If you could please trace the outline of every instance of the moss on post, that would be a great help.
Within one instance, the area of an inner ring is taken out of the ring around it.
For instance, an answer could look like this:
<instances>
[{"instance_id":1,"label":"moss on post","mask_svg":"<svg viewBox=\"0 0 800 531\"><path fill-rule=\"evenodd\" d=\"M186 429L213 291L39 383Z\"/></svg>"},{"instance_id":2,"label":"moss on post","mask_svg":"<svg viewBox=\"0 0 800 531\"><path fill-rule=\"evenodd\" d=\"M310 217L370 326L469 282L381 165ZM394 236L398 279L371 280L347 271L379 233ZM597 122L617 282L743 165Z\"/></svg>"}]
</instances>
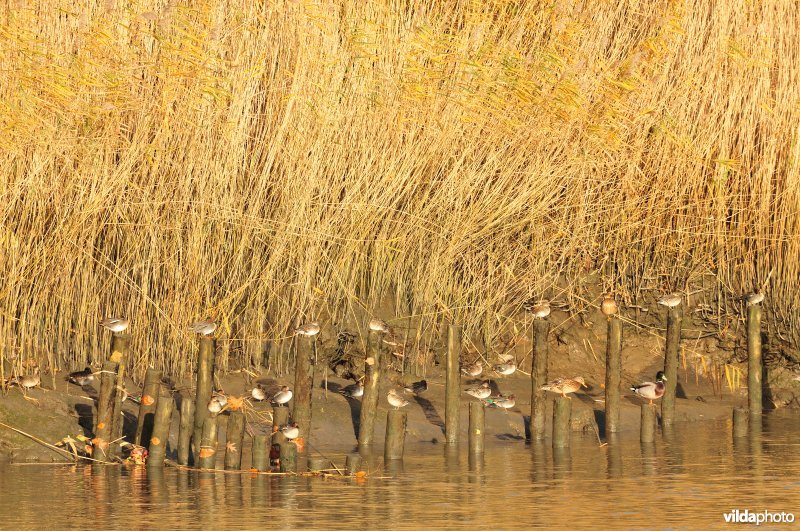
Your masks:
<instances>
[{"instance_id":1,"label":"moss on post","mask_svg":"<svg viewBox=\"0 0 800 531\"><path fill-rule=\"evenodd\" d=\"M665 389L661 405L662 421L665 426L673 423L675 418L675 412L676 392L678 375L677 371L678 367L681 337L682 315L682 303L676 306L668 308L667 319L666 342L665 367L664 371L666 376Z\"/></svg>"},{"instance_id":2,"label":"moss on post","mask_svg":"<svg viewBox=\"0 0 800 531\"><path fill-rule=\"evenodd\" d=\"M367 446L373 443L375 419L379 397L380 369L382 354L382 332L370 331L368 337L368 348L365 363L365 376L364 389L359 420L358 437L359 446Z\"/></svg>"},{"instance_id":3,"label":"moss on post","mask_svg":"<svg viewBox=\"0 0 800 531\"><path fill-rule=\"evenodd\" d=\"M242 411L232 411L228 419L226 433L226 445L224 463L225 470L241 470L242 448L244 433L245 418Z\"/></svg>"},{"instance_id":4,"label":"moss on post","mask_svg":"<svg viewBox=\"0 0 800 531\"><path fill-rule=\"evenodd\" d=\"M94 446L95 450L93 457L100 461L107 461L111 458L110 445L112 433L112 427L115 396L116 394L116 373L118 365L113 362L109 361L104 364L101 372L99 396L97 406Z\"/></svg>"},{"instance_id":5,"label":"moss on post","mask_svg":"<svg viewBox=\"0 0 800 531\"><path fill-rule=\"evenodd\" d=\"M607 335L605 390L605 434L607 439L613 433L620 431L620 396L621 374L622 328L622 321L615 315L611 315L608 321Z\"/></svg>"},{"instance_id":6,"label":"moss on post","mask_svg":"<svg viewBox=\"0 0 800 531\"><path fill-rule=\"evenodd\" d=\"M292 420L298 424L299 434L298 438L305 441L310 434L312 415L312 395L314 376L314 368L312 362L312 356L314 347L315 337L299 335L296 337L297 347L295 362L295 385L293 391L293 401Z\"/></svg>"},{"instance_id":7,"label":"moss on post","mask_svg":"<svg viewBox=\"0 0 800 531\"><path fill-rule=\"evenodd\" d=\"M148 466L163 466L166 455L166 450L168 442L171 423L172 414L174 407L172 396L162 394L159 398L157 407L155 413L153 430L148 451L149 455L147 462Z\"/></svg>"},{"instance_id":8,"label":"moss on post","mask_svg":"<svg viewBox=\"0 0 800 531\"><path fill-rule=\"evenodd\" d=\"M572 399L559 396L554 400L553 417L553 448L560 448L570 446L570 431L571 415Z\"/></svg>"},{"instance_id":9,"label":"moss on post","mask_svg":"<svg viewBox=\"0 0 800 531\"><path fill-rule=\"evenodd\" d=\"M195 408L194 402L187 397L182 397L180 412L180 428L178 440L178 452L177 459L179 465L189 465L191 460L191 447L190 447L194 424Z\"/></svg>"},{"instance_id":10,"label":"moss on post","mask_svg":"<svg viewBox=\"0 0 800 531\"><path fill-rule=\"evenodd\" d=\"M195 415L193 441L193 452L195 463L198 463L198 458L202 444L202 436L206 419L210 416L208 409L208 405L211 398L214 369L216 346L216 339L209 337L201 337L199 344L197 376L196 386L195 407Z\"/></svg>"},{"instance_id":11,"label":"moss on post","mask_svg":"<svg viewBox=\"0 0 800 531\"><path fill-rule=\"evenodd\" d=\"M762 384L763 363L762 358L761 325L761 316L762 312L760 303L750 304L747 308L747 341L748 363L748 401L749 413L751 417L760 417L762 414Z\"/></svg>"},{"instance_id":12,"label":"moss on post","mask_svg":"<svg viewBox=\"0 0 800 531\"><path fill-rule=\"evenodd\" d=\"M197 467L201 469L214 469L216 464L217 438L217 420L216 416L208 416L204 422L203 429L201 435L201 443L198 450L198 457L196 460Z\"/></svg>"},{"instance_id":13,"label":"moss on post","mask_svg":"<svg viewBox=\"0 0 800 531\"><path fill-rule=\"evenodd\" d=\"M547 383L547 363L548 351L547 338L549 330L549 319L535 319L533 323L532 341L533 345L531 380L532 387L531 396L531 410L530 431L532 440L540 440L545 437L546 423L546 392L540 389Z\"/></svg>"},{"instance_id":14,"label":"moss on post","mask_svg":"<svg viewBox=\"0 0 800 531\"><path fill-rule=\"evenodd\" d=\"M446 376L445 429L445 435L447 443L454 444L458 442L459 428L460 382L460 355L462 344L462 327L450 324L448 328L447 345Z\"/></svg>"}]
</instances>

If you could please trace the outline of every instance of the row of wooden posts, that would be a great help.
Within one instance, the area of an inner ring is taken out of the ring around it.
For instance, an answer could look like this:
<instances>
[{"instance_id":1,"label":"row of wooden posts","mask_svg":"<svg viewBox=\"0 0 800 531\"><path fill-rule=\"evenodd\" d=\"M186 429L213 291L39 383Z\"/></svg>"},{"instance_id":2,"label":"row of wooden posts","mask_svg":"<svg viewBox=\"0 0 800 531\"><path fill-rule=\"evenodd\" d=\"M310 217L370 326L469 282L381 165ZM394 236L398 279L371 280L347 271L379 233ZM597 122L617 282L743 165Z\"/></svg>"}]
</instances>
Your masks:
<instances>
[{"instance_id":1,"label":"row of wooden posts","mask_svg":"<svg viewBox=\"0 0 800 531\"><path fill-rule=\"evenodd\" d=\"M217 443L217 417L206 408L212 396L216 339L202 336L199 343L195 400L183 397L180 404L180 427L177 452L178 464L210 469L215 467ZM115 334L112 339L111 354L102 371L95 430L95 459L110 460L118 455L118 445L111 444L122 437L122 389L130 336ZM164 462L174 404L173 397L162 388L161 371L150 369L146 372L134 443L149 448L148 464L161 466ZM748 424L759 423L762 412L762 369L760 328L761 306L753 303L747 310L748 360L748 409L738 408L733 413L734 436L746 433ZM359 447L368 448L373 445L380 384L386 363L382 332L370 331L365 362L365 378L358 434ZM545 439L547 395L541 388L547 381L549 319L534 319L532 334L531 406L530 433L533 440ZM608 319L605 389L605 433L607 440L620 430L622 320L615 314ZM298 424L301 439L307 440L312 422L312 391L314 384L315 339L298 335L292 420ZM459 414L461 394L461 327L452 324L448 329L446 366L445 437L448 444L459 443ZM260 471L268 470L270 449L275 445L280 447L280 471L297 472L297 445L286 440L278 428L289 423L289 407L275 406L273 410L272 434L254 436L252 448L252 467ZM668 308L665 363L666 389L661 402L661 423L666 428L674 423L678 360L681 337L682 305ZM245 425L243 411L232 411L227 422L225 469L240 469ZM384 451L385 460L403 458L407 417L405 411L391 409L388 413ZM556 448L570 445L571 400L559 396L554 402L552 424L552 442ZM468 448L472 455L484 452L484 402L472 401L469 406ZM656 406L642 404L640 437L642 442L653 442L657 428ZM348 469L357 470L360 458L355 454L348 457ZM319 459L308 458L311 469L323 467Z\"/></svg>"}]
</instances>

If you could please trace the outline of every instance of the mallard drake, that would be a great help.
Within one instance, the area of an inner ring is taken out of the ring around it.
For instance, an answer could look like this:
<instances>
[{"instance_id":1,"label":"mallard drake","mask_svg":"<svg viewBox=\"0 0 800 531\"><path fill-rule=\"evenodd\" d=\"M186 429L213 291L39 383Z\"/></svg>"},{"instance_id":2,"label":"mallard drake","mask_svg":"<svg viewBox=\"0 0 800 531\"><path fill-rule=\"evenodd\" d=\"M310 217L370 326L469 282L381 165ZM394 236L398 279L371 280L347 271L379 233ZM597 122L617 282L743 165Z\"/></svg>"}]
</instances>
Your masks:
<instances>
[{"instance_id":1,"label":"mallard drake","mask_svg":"<svg viewBox=\"0 0 800 531\"><path fill-rule=\"evenodd\" d=\"M270 400L274 404L281 405L285 405L293 398L293 393L288 386L282 386L280 390L272 396Z\"/></svg>"},{"instance_id":2,"label":"mallard drake","mask_svg":"<svg viewBox=\"0 0 800 531\"><path fill-rule=\"evenodd\" d=\"M312 337L320 333L321 328L320 325L316 320L312 322L306 323L299 327L294 330L296 334L305 336Z\"/></svg>"},{"instance_id":3,"label":"mallard drake","mask_svg":"<svg viewBox=\"0 0 800 531\"><path fill-rule=\"evenodd\" d=\"M466 389L465 392L470 395L480 400L490 397L492 391L488 382L484 382L481 386Z\"/></svg>"},{"instance_id":4,"label":"mallard drake","mask_svg":"<svg viewBox=\"0 0 800 531\"><path fill-rule=\"evenodd\" d=\"M484 401L487 405L491 407L495 407L505 409L509 409L515 407L515 396L514 394L506 396L490 397L485 399Z\"/></svg>"},{"instance_id":5,"label":"mallard drake","mask_svg":"<svg viewBox=\"0 0 800 531\"><path fill-rule=\"evenodd\" d=\"M67 380L71 383L78 385L82 387L89 385L94 381L94 373L90 367L86 367L83 371L77 371L73 372L68 375Z\"/></svg>"},{"instance_id":6,"label":"mallard drake","mask_svg":"<svg viewBox=\"0 0 800 531\"><path fill-rule=\"evenodd\" d=\"M427 380L421 380L404 387L404 391L417 395L424 392L428 389Z\"/></svg>"},{"instance_id":7,"label":"mallard drake","mask_svg":"<svg viewBox=\"0 0 800 531\"><path fill-rule=\"evenodd\" d=\"M476 377L481 374L484 366L480 362L476 362L465 366L461 368L461 372L465 375L471 377Z\"/></svg>"},{"instance_id":8,"label":"mallard drake","mask_svg":"<svg viewBox=\"0 0 800 531\"><path fill-rule=\"evenodd\" d=\"M392 389L387 393L387 399L388 403L396 409L403 407L409 404L408 400L398 394L396 390Z\"/></svg>"},{"instance_id":9,"label":"mallard drake","mask_svg":"<svg viewBox=\"0 0 800 531\"><path fill-rule=\"evenodd\" d=\"M612 294L610 293L606 293L603 300L601 304L601 312L605 315L610 319L612 315L616 314L618 311L618 306Z\"/></svg>"},{"instance_id":10,"label":"mallard drake","mask_svg":"<svg viewBox=\"0 0 800 531\"><path fill-rule=\"evenodd\" d=\"M657 302L661 305L671 308L675 307L681 304L682 300L680 293L675 292L662 296Z\"/></svg>"},{"instance_id":11,"label":"mallard drake","mask_svg":"<svg viewBox=\"0 0 800 531\"><path fill-rule=\"evenodd\" d=\"M563 397L568 398L567 393L573 393L577 391L582 387L586 387L584 378L580 376L569 379L565 378L558 378L541 387L540 390L560 393Z\"/></svg>"},{"instance_id":12,"label":"mallard drake","mask_svg":"<svg viewBox=\"0 0 800 531\"><path fill-rule=\"evenodd\" d=\"M354 384L350 385L339 391L343 395L348 398L359 398L363 396L364 392L364 388L363 383L360 381Z\"/></svg>"},{"instance_id":13,"label":"mallard drake","mask_svg":"<svg viewBox=\"0 0 800 531\"><path fill-rule=\"evenodd\" d=\"M510 375L514 373L517 369L516 364L512 361L503 363L497 364L493 367L494 371L502 375Z\"/></svg>"},{"instance_id":14,"label":"mallard drake","mask_svg":"<svg viewBox=\"0 0 800 531\"><path fill-rule=\"evenodd\" d=\"M648 399L650 404L652 405L654 399L661 398L665 392L665 386L664 381L668 380L665 376L663 371L659 371L656 376L656 382L646 382L631 387L632 391L642 397Z\"/></svg>"},{"instance_id":15,"label":"mallard drake","mask_svg":"<svg viewBox=\"0 0 800 531\"><path fill-rule=\"evenodd\" d=\"M197 321L191 324L189 330L198 334L205 336L209 336L213 334L217 328L217 323L212 320L200 320L202 321Z\"/></svg>"},{"instance_id":16,"label":"mallard drake","mask_svg":"<svg viewBox=\"0 0 800 531\"><path fill-rule=\"evenodd\" d=\"M129 320L124 318L112 317L108 317L100 320L100 325L109 330L115 333L122 332L128 328L129 324Z\"/></svg>"},{"instance_id":17,"label":"mallard drake","mask_svg":"<svg viewBox=\"0 0 800 531\"><path fill-rule=\"evenodd\" d=\"M389 326L387 322L380 319L374 318L369 321L368 325L368 329L371 331L381 332L385 333L389 331Z\"/></svg>"}]
</instances>

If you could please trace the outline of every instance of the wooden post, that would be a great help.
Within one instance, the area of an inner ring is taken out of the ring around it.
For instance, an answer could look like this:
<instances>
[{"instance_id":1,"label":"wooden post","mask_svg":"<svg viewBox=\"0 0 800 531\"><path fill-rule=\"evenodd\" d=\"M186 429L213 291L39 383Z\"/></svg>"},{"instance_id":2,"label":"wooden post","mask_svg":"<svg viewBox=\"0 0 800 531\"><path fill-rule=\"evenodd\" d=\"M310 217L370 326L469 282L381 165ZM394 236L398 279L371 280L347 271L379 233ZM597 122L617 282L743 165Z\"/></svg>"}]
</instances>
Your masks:
<instances>
[{"instance_id":1,"label":"wooden post","mask_svg":"<svg viewBox=\"0 0 800 531\"><path fill-rule=\"evenodd\" d=\"M293 403L292 420L298 424L299 432L299 439L306 440L310 435L312 412L312 395L314 375L314 368L312 364L312 354L315 338L298 334L296 338L295 375L295 385L293 391Z\"/></svg>"},{"instance_id":2,"label":"wooden post","mask_svg":"<svg viewBox=\"0 0 800 531\"><path fill-rule=\"evenodd\" d=\"M292 442L286 442L280 446L280 472L297 472L297 445Z\"/></svg>"},{"instance_id":3,"label":"wooden post","mask_svg":"<svg viewBox=\"0 0 800 531\"><path fill-rule=\"evenodd\" d=\"M761 306L758 302L757 304L752 304L747 307L747 340L748 362L748 403L750 416L759 418L762 414L762 374L763 370L762 355L761 332Z\"/></svg>"},{"instance_id":4,"label":"wooden post","mask_svg":"<svg viewBox=\"0 0 800 531\"><path fill-rule=\"evenodd\" d=\"M268 451L270 444L269 436L265 435L257 435L253 438L252 459L252 468L260 472L268 471L269 467Z\"/></svg>"},{"instance_id":5,"label":"wooden post","mask_svg":"<svg viewBox=\"0 0 800 531\"><path fill-rule=\"evenodd\" d=\"M346 474L352 476L359 472L361 468L362 458L360 454L356 453L351 453L346 456L346 460L345 467Z\"/></svg>"},{"instance_id":6,"label":"wooden post","mask_svg":"<svg viewBox=\"0 0 800 531\"><path fill-rule=\"evenodd\" d=\"M657 423L655 406L648 404L641 404L641 416L640 439L641 443L654 443Z\"/></svg>"},{"instance_id":7,"label":"wooden post","mask_svg":"<svg viewBox=\"0 0 800 531\"><path fill-rule=\"evenodd\" d=\"M146 372L145 377L137 422L137 428L134 443L148 448L153 428L154 415L160 391L162 374L161 370L149 369Z\"/></svg>"},{"instance_id":8,"label":"wooden post","mask_svg":"<svg viewBox=\"0 0 800 531\"><path fill-rule=\"evenodd\" d=\"M172 396L162 394L159 398L155 414L153 429L148 450L149 454L147 462L147 466L163 466L166 455L166 448L168 443L172 414L174 407Z\"/></svg>"},{"instance_id":9,"label":"wooden post","mask_svg":"<svg viewBox=\"0 0 800 531\"><path fill-rule=\"evenodd\" d=\"M607 332L606 366L605 387L605 433L606 439L613 433L620 431L620 395L621 373L622 327L622 322L616 315L612 315L608 321Z\"/></svg>"},{"instance_id":10,"label":"wooden post","mask_svg":"<svg viewBox=\"0 0 800 531\"><path fill-rule=\"evenodd\" d=\"M676 391L678 375L678 365L681 337L682 315L682 303L668 309L667 318L666 343L665 368L664 370L666 378L665 386L666 388L661 402L662 422L665 426L673 423L675 416L675 411Z\"/></svg>"},{"instance_id":11,"label":"wooden post","mask_svg":"<svg viewBox=\"0 0 800 531\"><path fill-rule=\"evenodd\" d=\"M197 457L195 461L199 469L214 469L216 464L217 434L217 417L209 415L206 418L203 425L203 429L201 433L201 443L198 449ZM199 406L197 409L201 409Z\"/></svg>"},{"instance_id":12,"label":"wooden post","mask_svg":"<svg viewBox=\"0 0 800 531\"><path fill-rule=\"evenodd\" d=\"M547 383L547 363L548 351L547 338L549 330L549 319L535 319L533 323L532 341L533 345L531 379L532 386L531 397L531 409L530 430L532 440L540 440L545 437L546 425L546 392L540 389Z\"/></svg>"},{"instance_id":13,"label":"wooden post","mask_svg":"<svg viewBox=\"0 0 800 531\"><path fill-rule=\"evenodd\" d=\"M367 446L373 443L374 435L374 427L379 397L380 370L382 349L382 332L370 331L368 337L368 347L365 362L365 370L364 393L362 399L359 422L358 437L359 446Z\"/></svg>"},{"instance_id":14,"label":"wooden post","mask_svg":"<svg viewBox=\"0 0 800 531\"><path fill-rule=\"evenodd\" d=\"M196 389L194 430L193 439L193 452L195 463L199 463L200 446L202 446L202 438L206 419L210 417L208 406L211 398L214 368L216 347L216 339L209 337L201 337L199 345ZM216 423L214 423L214 435L216 438Z\"/></svg>"},{"instance_id":15,"label":"wooden post","mask_svg":"<svg viewBox=\"0 0 800 531\"><path fill-rule=\"evenodd\" d=\"M180 428L178 442L178 454L177 459L179 465L190 465L191 448L190 446L193 429L195 412L194 410L195 406L193 401L187 397L183 397L181 402L180 413Z\"/></svg>"},{"instance_id":16,"label":"wooden post","mask_svg":"<svg viewBox=\"0 0 800 531\"><path fill-rule=\"evenodd\" d=\"M386 461L394 459L402 459L404 451L404 442L407 423L407 412L393 409L388 412L385 436L384 459Z\"/></svg>"},{"instance_id":17,"label":"wooden post","mask_svg":"<svg viewBox=\"0 0 800 531\"><path fill-rule=\"evenodd\" d=\"M93 458L104 462L109 460L111 456L110 449L110 444L112 432L112 419L116 390L116 376L117 364L113 362L109 361L103 364L100 381L100 389L97 407L94 449Z\"/></svg>"},{"instance_id":18,"label":"wooden post","mask_svg":"<svg viewBox=\"0 0 800 531\"><path fill-rule=\"evenodd\" d=\"M289 407L278 406L273 408L273 423L272 427L273 439L273 443L282 444L287 440L283 434L279 431L281 427L289 424Z\"/></svg>"},{"instance_id":19,"label":"wooden post","mask_svg":"<svg viewBox=\"0 0 800 531\"><path fill-rule=\"evenodd\" d=\"M445 431L445 436L447 443L454 444L458 442L459 426L460 380L460 357L462 338L462 330L460 326L450 324L448 328L447 345L446 374Z\"/></svg>"},{"instance_id":20,"label":"wooden post","mask_svg":"<svg viewBox=\"0 0 800 531\"><path fill-rule=\"evenodd\" d=\"M323 457L316 456L314 457L308 457L307 462L307 468L309 472L319 472L328 468L328 460Z\"/></svg>"},{"instance_id":21,"label":"wooden post","mask_svg":"<svg viewBox=\"0 0 800 531\"><path fill-rule=\"evenodd\" d=\"M559 396L554 400L553 417L553 448L566 447L570 445L571 399Z\"/></svg>"},{"instance_id":22,"label":"wooden post","mask_svg":"<svg viewBox=\"0 0 800 531\"><path fill-rule=\"evenodd\" d=\"M116 391L114 395L114 400L112 417L111 438L112 441L118 441L123 437L124 419L122 414L124 381L126 366L131 338L129 334L118 334L114 333L112 337L110 359L111 362L117 363L116 386ZM111 447L111 454L117 456L120 445L116 444Z\"/></svg>"},{"instance_id":23,"label":"wooden post","mask_svg":"<svg viewBox=\"0 0 800 531\"><path fill-rule=\"evenodd\" d=\"M226 448L224 462L224 468L227 470L240 470L242 458L242 447L244 435L244 428L245 418L242 411L232 411L228 419L226 433Z\"/></svg>"},{"instance_id":24,"label":"wooden post","mask_svg":"<svg viewBox=\"0 0 800 531\"><path fill-rule=\"evenodd\" d=\"M748 423L749 425L749 413L747 409L739 407L733 409L733 437L742 437L747 435L749 430Z\"/></svg>"},{"instance_id":25,"label":"wooden post","mask_svg":"<svg viewBox=\"0 0 800 531\"><path fill-rule=\"evenodd\" d=\"M471 401L469 404L469 450L470 454L476 454L484 452L485 411L484 404L478 401Z\"/></svg>"}]
</instances>

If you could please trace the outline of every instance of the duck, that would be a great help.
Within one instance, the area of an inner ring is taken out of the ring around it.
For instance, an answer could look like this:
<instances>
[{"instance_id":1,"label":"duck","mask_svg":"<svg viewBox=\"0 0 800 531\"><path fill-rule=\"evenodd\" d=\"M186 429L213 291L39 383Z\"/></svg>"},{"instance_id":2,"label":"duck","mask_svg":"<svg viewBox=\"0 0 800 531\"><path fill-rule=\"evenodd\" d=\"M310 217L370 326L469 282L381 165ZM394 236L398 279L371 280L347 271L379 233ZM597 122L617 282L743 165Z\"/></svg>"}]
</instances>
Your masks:
<instances>
[{"instance_id":1,"label":"duck","mask_svg":"<svg viewBox=\"0 0 800 531\"><path fill-rule=\"evenodd\" d=\"M359 381L354 384L346 387L338 392L348 398L359 398L363 396L364 392L363 382Z\"/></svg>"},{"instance_id":2,"label":"duck","mask_svg":"<svg viewBox=\"0 0 800 531\"><path fill-rule=\"evenodd\" d=\"M189 330L203 336L210 336L214 333L218 326L216 322L212 320L200 320L202 321L197 321L191 324Z\"/></svg>"},{"instance_id":3,"label":"duck","mask_svg":"<svg viewBox=\"0 0 800 531\"><path fill-rule=\"evenodd\" d=\"M465 375L471 377L477 377L483 372L483 366L480 362L476 362L468 365L461 368L461 372Z\"/></svg>"},{"instance_id":4,"label":"duck","mask_svg":"<svg viewBox=\"0 0 800 531\"><path fill-rule=\"evenodd\" d=\"M319 333L321 329L320 324L316 321L311 321L313 322L306 323L299 327L295 329L295 334L302 335L307 337L311 337L315 336Z\"/></svg>"},{"instance_id":5,"label":"duck","mask_svg":"<svg viewBox=\"0 0 800 531\"><path fill-rule=\"evenodd\" d=\"M646 382L633 386L630 388L633 392L642 397L649 400L650 405L652 405L654 399L660 398L664 395L666 387L664 383L667 379L663 371L658 371L655 382Z\"/></svg>"},{"instance_id":6,"label":"duck","mask_svg":"<svg viewBox=\"0 0 800 531\"><path fill-rule=\"evenodd\" d=\"M604 298L601 304L601 312L610 320L612 316L618 312L618 306L612 294L610 292L605 294Z\"/></svg>"},{"instance_id":7,"label":"duck","mask_svg":"<svg viewBox=\"0 0 800 531\"><path fill-rule=\"evenodd\" d=\"M540 301L530 307L530 311L535 319L542 319L546 318L550 315L551 311L551 307L549 301Z\"/></svg>"},{"instance_id":8,"label":"duck","mask_svg":"<svg viewBox=\"0 0 800 531\"><path fill-rule=\"evenodd\" d=\"M129 326L129 320L124 318L114 317L106 317L100 321L100 325L109 330L115 333L119 333L125 331Z\"/></svg>"},{"instance_id":9,"label":"duck","mask_svg":"<svg viewBox=\"0 0 800 531\"><path fill-rule=\"evenodd\" d=\"M421 380L404 387L405 391L416 395L420 394L424 392L428 389L427 380Z\"/></svg>"},{"instance_id":10,"label":"duck","mask_svg":"<svg viewBox=\"0 0 800 531\"><path fill-rule=\"evenodd\" d=\"M661 305L671 308L675 307L681 304L682 298L680 293L675 292L662 296L657 302Z\"/></svg>"},{"instance_id":11,"label":"duck","mask_svg":"<svg viewBox=\"0 0 800 531\"><path fill-rule=\"evenodd\" d=\"M744 300L746 301L746 305L749 306L761 303L764 299L764 294L758 288L751 293L744 296Z\"/></svg>"},{"instance_id":12,"label":"duck","mask_svg":"<svg viewBox=\"0 0 800 531\"><path fill-rule=\"evenodd\" d=\"M490 397L483 400L488 406L493 407L505 409L512 409L515 405L515 395L511 394L512 395L504 396Z\"/></svg>"},{"instance_id":13,"label":"duck","mask_svg":"<svg viewBox=\"0 0 800 531\"><path fill-rule=\"evenodd\" d=\"M262 401L266 399L267 395L266 391L261 384L257 384L251 391L251 396L254 400L258 401Z\"/></svg>"},{"instance_id":14,"label":"duck","mask_svg":"<svg viewBox=\"0 0 800 531\"><path fill-rule=\"evenodd\" d=\"M560 393L565 398L572 398L567 396L567 393L573 393L577 391L582 387L586 387L584 378L580 376L569 379L565 378L558 378L546 384L540 388L540 390Z\"/></svg>"},{"instance_id":15,"label":"duck","mask_svg":"<svg viewBox=\"0 0 800 531\"><path fill-rule=\"evenodd\" d=\"M14 379L11 382L16 384L24 390L29 390L34 388L40 385L41 381L39 373L24 375Z\"/></svg>"},{"instance_id":16,"label":"duck","mask_svg":"<svg viewBox=\"0 0 800 531\"><path fill-rule=\"evenodd\" d=\"M517 369L516 365L512 360L507 362L494 365L494 371L502 375L510 375L514 373Z\"/></svg>"},{"instance_id":17,"label":"duck","mask_svg":"<svg viewBox=\"0 0 800 531\"><path fill-rule=\"evenodd\" d=\"M280 428L281 433L290 441L299 438L299 428L297 423L291 423L291 424L284 426Z\"/></svg>"},{"instance_id":18,"label":"duck","mask_svg":"<svg viewBox=\"0 0 800 531\"><path fill-rule=\"evenodd\" d=\"M291 400L293 396L293 392L288 388L290 387L283 385L280 390L273 395L270 400L274 404L281 406L285 406Z\"/></svg>"},{"instance_id":19,"label":"duck","mask_svg":"<svg viewBox=\"0 0 800 531\"><path fill-rule=\"evenodd\" d=\"M84 370L71 372L67 378L68 381L81 387L89 385L94 381L94 374L91 368L87 366Z\"/></svg>"},{"instance_id":20,"label":"duck","mask_svg":"<svg viewBox=\"0 0 800 531\"><path fill-rule=\"evenodd\" d=\"M490 397L492 391L488 382L484 382L481 386L466 389L465 392L470 395L480 400L486 399Z\"/></svg>"},{"instance_id":21,"label":"duck","mask_svg":"<svg viewBox=\"0 0 800 531\"><path fill-rule=\"evenodd\" d=\"M223 408L227 405L228 401L227 397L224 393L220 392L214 392L212 396L212 397L218 401Z\"/></svg>"},{"instance_id":22,"label":"duck","mask_svg":"<svg viewBox=\"0 0 800 531\"><path fill-rule=\"evenodd\" d=\"M385 333L389 331L389 326L387 322L380 319L374 318L369 321L368 325L368 329L371 331L381 332Z\"/></svg>"},{"instance_id":23,"label":"duck","mask_svg":"<svg viewBox=\"0 0 800 531\"><path fill-rule=\"evenodd\" d=\"M207 407L209 412L216 415L221 412L224 406L220 403L217 397L213 397L209 402Z\"/></svg>"},{"instance_id":24,"label":"duck","mask_svg":"<svg viewBox=\"0 0 800 531\"><path fill-rule=\"evenodd\" d=\"M393 389L388 392L387 396L387 400L391 406L393 406L396 410L409 404L408 400L398 394L396 390Z\"/></svg>"}]
</instances>

